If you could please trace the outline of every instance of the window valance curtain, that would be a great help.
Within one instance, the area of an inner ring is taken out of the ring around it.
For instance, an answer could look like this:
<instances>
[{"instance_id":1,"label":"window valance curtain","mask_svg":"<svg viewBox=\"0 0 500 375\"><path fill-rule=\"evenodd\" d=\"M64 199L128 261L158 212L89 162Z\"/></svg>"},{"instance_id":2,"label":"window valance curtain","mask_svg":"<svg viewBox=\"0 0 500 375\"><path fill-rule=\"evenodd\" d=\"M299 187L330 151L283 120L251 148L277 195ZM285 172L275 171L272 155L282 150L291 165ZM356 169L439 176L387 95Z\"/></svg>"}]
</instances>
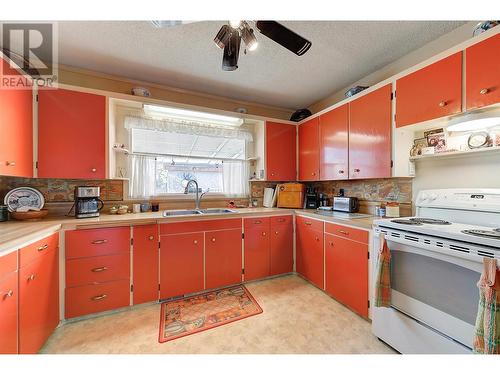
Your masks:
<instances>
[{"instance_id":1,"label":"window valance curtain","mask_svg":"<svg viewBox=\"0 0 500 375\"><path fill-rule=\"evenodd\" d=\"M125 116L125 129L142 129L160 131L184 134L196 134L206 136L219 137L237 139L242 139L249 142L253 141L253 137L251 131L240 129L234 129L190 121L186 121L175 119L159 119L137 116Z\"/></svg>"}]
</instances>

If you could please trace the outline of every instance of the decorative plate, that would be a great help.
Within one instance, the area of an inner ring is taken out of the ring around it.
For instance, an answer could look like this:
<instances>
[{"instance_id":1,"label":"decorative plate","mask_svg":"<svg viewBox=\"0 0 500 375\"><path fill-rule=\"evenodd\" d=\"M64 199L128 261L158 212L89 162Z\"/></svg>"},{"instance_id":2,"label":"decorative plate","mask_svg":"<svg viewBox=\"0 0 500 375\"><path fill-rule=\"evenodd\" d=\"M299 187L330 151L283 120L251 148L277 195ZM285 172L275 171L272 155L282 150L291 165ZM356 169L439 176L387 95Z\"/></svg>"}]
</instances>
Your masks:
<instances>
[{"instance_id":1,"label":"decorative plate","mask_svg":"<svg viewBox=\"0 0 500 375\"><path fill-rule=\"evenodd\" d=\"M22 207L32 207L35 209L42 209L45 203L44 198L41 192L36 189L29 187L20 187L11 190L6 195L4 200L4 204L8 206L8 210L11 212L15 212Z\"/></svg>"},{"instance_id":2,"label":"decorative plate","mask_svg":"<svg viewBox=\"0 0 500 375\"><path fill-rule=\"evenodd\" d=\"M490 138L488 133L486 132L477 132L471 134L468 139L468 145L470 149L474 149L488 146L489 141L490 143Z\"/></svg>"}]
</instances>

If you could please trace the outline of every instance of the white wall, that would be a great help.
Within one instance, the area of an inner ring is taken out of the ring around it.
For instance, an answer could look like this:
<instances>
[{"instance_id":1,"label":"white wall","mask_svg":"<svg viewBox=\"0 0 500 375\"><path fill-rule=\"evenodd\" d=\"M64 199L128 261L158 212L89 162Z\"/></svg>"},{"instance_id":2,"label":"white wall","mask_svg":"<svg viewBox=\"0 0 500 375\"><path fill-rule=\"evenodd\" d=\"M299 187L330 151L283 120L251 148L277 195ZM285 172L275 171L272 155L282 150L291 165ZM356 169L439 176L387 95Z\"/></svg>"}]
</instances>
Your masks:
<instances>
[{"instance_id":1,"label":"white wall","mask_svg":"<svg viewBox=\"0 0 500 375\"><path fill-rule=\"evenodd\" d=\"M482 188L500 188L500 149L499 151L480 155L468 155L464 157L446 158L435 158L423 159L417 162L416 167L416 176L413 181L413 197L415 198L419 190L426 189L449 188L467 188L471 187Z\"/></svg>"}]
</instances>

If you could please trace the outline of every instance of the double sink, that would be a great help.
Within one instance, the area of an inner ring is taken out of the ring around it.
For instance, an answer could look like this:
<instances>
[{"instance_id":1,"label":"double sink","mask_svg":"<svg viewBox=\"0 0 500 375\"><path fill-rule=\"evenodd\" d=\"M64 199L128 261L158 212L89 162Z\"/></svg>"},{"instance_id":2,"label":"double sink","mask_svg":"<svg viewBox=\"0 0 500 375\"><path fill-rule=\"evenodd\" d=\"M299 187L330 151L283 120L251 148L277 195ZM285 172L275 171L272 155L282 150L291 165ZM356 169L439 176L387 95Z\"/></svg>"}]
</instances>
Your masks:
<instances>
[{"instance_id":1,"label":"double sink","mask_svg":"<svg viewBox=\"0 0 500 375\"><path fill-rule=\"evenodd\" d=\"M226 214L237 213L237 211L229 209L213 208L214 209L192 210L167 210L163 211L163 216L166 217L176 216L195 215L218 214Z\"/></svg>"}]
</instances>

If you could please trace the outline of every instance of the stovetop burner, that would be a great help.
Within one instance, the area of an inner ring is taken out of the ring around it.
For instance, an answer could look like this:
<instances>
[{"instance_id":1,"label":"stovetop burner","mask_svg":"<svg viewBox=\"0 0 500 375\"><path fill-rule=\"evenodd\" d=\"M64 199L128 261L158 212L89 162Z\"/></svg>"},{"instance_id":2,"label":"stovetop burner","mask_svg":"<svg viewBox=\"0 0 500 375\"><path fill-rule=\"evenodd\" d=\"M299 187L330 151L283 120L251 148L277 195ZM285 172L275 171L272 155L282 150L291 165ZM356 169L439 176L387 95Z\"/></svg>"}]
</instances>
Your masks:
<instances>
[{"instance_id":1,"label":"stovetop burner","mask_svg":"<svg viewBox=\"0 0 500 375\"><path fill-rule=\"evenodd\" d=\"M450 222L443 220L427 218L412 218L408 219L394 219L390 221L398 224L415 225L429 224L438 225L451 225L451 222Z\"/></svg>"},{"instance_id":2,"label":"stovetop burner","mask_svg":"<svg viewBox=\"0 0 500 375\"><path fill-rule=\"evenodd\" d=\"M495 239L499 239L500 241L500 228L492 230L478 230L474 229L468 230L462 230L462 233L467 234L468 234L480 237L485 237Z\"/></svg>"}]
</instances>

